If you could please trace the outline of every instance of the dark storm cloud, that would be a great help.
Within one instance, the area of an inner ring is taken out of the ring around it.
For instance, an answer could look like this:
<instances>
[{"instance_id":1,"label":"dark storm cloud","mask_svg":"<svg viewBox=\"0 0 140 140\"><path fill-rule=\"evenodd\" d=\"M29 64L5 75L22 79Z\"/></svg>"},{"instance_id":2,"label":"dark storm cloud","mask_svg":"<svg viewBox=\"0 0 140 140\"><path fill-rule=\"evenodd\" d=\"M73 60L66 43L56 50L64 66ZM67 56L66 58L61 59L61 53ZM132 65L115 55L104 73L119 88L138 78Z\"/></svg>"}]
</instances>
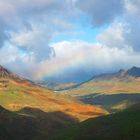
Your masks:
<instances>
[{"instance_id":1,"label":"dark storm cloud","mask_svg":"<svg viewBox=\"0 0 140 140\"><path fill-rule=\"evenodd\" d=\"M107 24L111 22L118 16L122 13L123 9L123 0L105 0L107 1L103 0L77 0L76 5L85 13L91 18L93 25L97 26L101 26L105 24Z\"/></svg>"},{"instance_id":2,"label":"dark storm cloud","mask_svg":"<svg viewBox=\"0 0 140 140\"><path fill-rule=\"evenodd\" d=\"M125 38L127 43L129 43L127 44L133 47L133 48L136 52L139 51L140 53L140 41L139 37L140 31L140 1L138 0L126 0L125 3L126 1L125 6L126 10L125 15L125 23L126 21L128 28L128 32L127 30L124 34L124 38Z\"/></svg>"}]
</instances>

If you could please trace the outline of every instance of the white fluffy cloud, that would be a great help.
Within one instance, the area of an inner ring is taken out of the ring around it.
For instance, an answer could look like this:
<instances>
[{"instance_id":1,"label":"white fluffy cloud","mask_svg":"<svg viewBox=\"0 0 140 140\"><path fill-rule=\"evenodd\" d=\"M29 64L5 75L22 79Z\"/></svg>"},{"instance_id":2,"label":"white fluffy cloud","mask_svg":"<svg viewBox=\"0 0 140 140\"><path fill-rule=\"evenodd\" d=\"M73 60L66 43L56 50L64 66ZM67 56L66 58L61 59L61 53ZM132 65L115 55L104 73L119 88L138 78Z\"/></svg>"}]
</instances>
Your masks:
<instances>
[{"instance_id":1,"label":"white fluffy cloud","mask_svg":"<svg viewBox=\"0 0 140 140\"><path fill-rule=\"evenodd\" d=\"M124 36L125 33L129 32L129 27L128 29L127 25L122 24L124 23L120 23L116 22L118 23L114 23L110 26L97 36L97 40L104 45L105 45L111 48L125 48L130 47L127 43Z\"/></svg>"},{"instance_id":2,"label":"white fluffy cloud","mask_svg":"<svg viewBox=\"0 0 140 140\"><path fill-rule=\"evenodd\" d=\"M140 14L140 7L139 9L140 3L140 1L138 0L132 0L134 1L130 0L125 0L125 8L128 15L135 18L135 17L139 18L140 16L139 12Z\"/></svg>"},{"instance_id":3,"label":"white fluffy cloud","mask_svg":"<svg viewBox=\"0 0 140 140\"><path fill-rule=\"evenodd\" d=\"M44 77L46 75L48 78L55 77L55 80L62 79L63 81L65 77L65 80L69 80L74 79L75 74L73 73L76 73L77 78L77 82L80 78L80 80L84 80L90 77L91 76L89 73L99 74L101 72L105 72L110 71L110 69L115 71L116 69L118 70L122 68L128 68L133 66L134 65L139 65L140 67L140 62L138 61L140 58L140 54L136 54L131 48L126 48L122 49L117 47L113 47L111 48L107 46L101 44L97 44L80 41L71 41L73 42L66 41L65 41L53 44L52 45L56 53L56 56L50 60L45 61L40 65L40 69L37 71L36 75L40 78Z\"/></svg>"},{"instance_id":4,"label":"white fluffy cloud","mask_svg":"<svg viewBox=\"0 0 140 140\"><path fill-rule=\"evenodd\" d=\"M103 43L103 44L108 46L111 47L115 47L122 48L129 47L133 49L134 51L139 52L140 50L140 42L139 38L140 26L140 6L140 1L138 0L130 1L132 0L125 0L124 7L124 11L122 15L122 18L110 24L110 26L104 30L104 31L99 34L97 38L99 42Z\"/></svg>"},{"instance_id":5,"label":"white fluffy cloud","mask_svg":"<svg viewBox=\"0 0 140 140\"><path fill-rule=\"evenodd\" d=\"M18 1L20 0L1 0L0 3L0 27L1 25L0 34L0 48L2 48L3 47L5 42L11 44L9 43L14 43L15 48L16 47L23 47L23 46L27 48L27 52L26 53L30 54L34 54L35 59L39 61L42 61L43 59L47 59L49 55L51 55L52 51L51 47L48 45L50 41L56 33L60 32L60 33L67 29L68 30L70 30L71 23L69 21L68 17L70 18L74 11L72 7L72 3L71 0L66 0L63 2L59 0L24 0Z\"/></svg>"}]
</instances>

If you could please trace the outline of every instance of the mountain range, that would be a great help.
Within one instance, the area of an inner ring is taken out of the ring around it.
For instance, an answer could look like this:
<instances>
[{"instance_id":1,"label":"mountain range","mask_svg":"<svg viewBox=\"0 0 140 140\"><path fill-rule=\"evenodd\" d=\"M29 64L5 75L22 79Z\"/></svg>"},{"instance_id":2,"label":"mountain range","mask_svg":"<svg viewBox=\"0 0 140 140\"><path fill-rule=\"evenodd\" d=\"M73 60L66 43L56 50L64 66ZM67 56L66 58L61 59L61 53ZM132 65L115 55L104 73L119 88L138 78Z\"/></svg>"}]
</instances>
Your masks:
<instances>
[{"instance_id":1,"label":"mountain range","mask_svg":"<svg viewBox=\"0 0 140 140\"><path fill-rule=\"evenodd\" d=\"M85 103L92 104L100 105L107 109L112 110L112 108L116 110L125 108L129 105L140 101L140 68L136 67L132 67L131 69L125 70L122 69L115 73L107 73L94 76L89 80L78 85L73 88L66 90L61 91L62 94L69 95L81 100L81 101Z\"/></svg>"},{"instance_id":2,"label":"mountain range","mask_svg":"<svg viewBox=\"0 0 140 140\"><path fill-rule=\"evenodd\" d=\"M122 69L115 73L107 73L94 76L89 80L82 83L68 90L64 90L64 92L70 93L70 95L74 96L78 96L78 91L80 92L80 96L83 95L87 95L93 93L109 94L114 93L112 94L119 93L133 93L140 92L140 85L139 87L140 79L140 68L136 67L132 67L131 69L125 70Z\"/></svg>"},{"instance_id":3,"label":"mountain range","mask_svg":"<svg viewBox=\"0 0 140 140\"><path fill-rule=\"evenodd\" d=\"M132 79L130 78L139 78L140 76L140 68L139 67L135 67L135 66L127 70L121 69L117 72L115 73L108 73L95 76L90 80L98 80L96 81L101 80L114 80L112 79L117 80L121 80L125 81L126 80L127 81L128 79L128 81Z\"/></svg>"},{"instance_id":4,"label":"mountain range","mask_svg":"<svg viewBox=\"0 0 140 140\"><path fill-rule=\"evenodd\" d=\"M56 83L52 82L51 83L49 82L42 81L38 82L35 83L45 88L56 91L68 90L81 86L79 85L84 85L82 84L87 83L94 80L95 81L103 81L108 80L106 81L112 80L125 81L129 81L133 79L133 78L137 78L140 77L140 68L134 66L134 67L131 68L127 70L121 69L117 72L113 73L106 73L98 75L93 76L90 80L86 81L85 81L81 83L80 84L71 82L69 83L60 83L54 82Z\"/></svg>"}]
</instances>

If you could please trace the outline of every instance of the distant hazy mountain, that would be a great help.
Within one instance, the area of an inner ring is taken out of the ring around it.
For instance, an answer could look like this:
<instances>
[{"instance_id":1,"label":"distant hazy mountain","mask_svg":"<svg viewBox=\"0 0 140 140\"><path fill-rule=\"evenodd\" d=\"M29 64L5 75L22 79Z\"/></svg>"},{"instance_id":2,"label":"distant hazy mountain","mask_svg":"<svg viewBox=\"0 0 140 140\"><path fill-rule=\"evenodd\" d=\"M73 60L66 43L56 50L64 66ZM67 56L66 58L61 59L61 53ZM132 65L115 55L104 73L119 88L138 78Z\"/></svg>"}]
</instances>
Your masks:
<instances>
[{"instance_id":1,"label":"distant hazy mountain","mask_svg":"<svg viewBox=\"0 0 140 140\"><path fill-rule=\"evenodd\" d=\"M138 67L132 67L131 69L127 70L127 74L134 77L140 77L140 68Z\"/></svg>"},{"instance_id":2,"label":"distant hazy mountain","mask_svg":"<svg viewBox=\"0 0 140 140\"><path fill-rule=\"evenodd\" d=\"M126 71L122 69L117 72L115 73L107 73L94 76L91 80L98 80L96 81L103 80L110 80L114 78L120 79L124 78L128 78L127 75L128 77L127 71Z\"/></svg>"},{"instance_id":3,"label":"distant hazy mountain","mask_svg":"<svg viewBox=\"0 0 140 140\"><path fill-rule=\"evenodd\" d=\"M69 90L64 91L64 93L70 94L76 96L87 95L93 93L102 93L106 94L115 93L139 93L140 91L140 68L136 67L132 67L131 69L125 70L122 69L115 73L110 73L102 74L95 76L94 76L89 80L80 84L73 88L72 88Z\"/></svg>"},{"instance_id":4,"label":"distant hazy mountain","mask_svg":"<svg viewBox=\"0 0 140 140\"><path fill-rule=\"evenodd\" d=\"M114 80L116 77L116 80L130 80L133 76L133 78L137 78L140 77L140 68L136 67L132 67L131 69L125 70L122 69L115 73L108 73L95 76L90 80Z\"/></svg>"},{"instance_id":5,"label":"distant hazy mountain","mask_svg":"<svg viewBox=\"0 0 140 140\"><path fill-rule=\"evenodd\" d=\"M126 106L140 101L140 68L136 67L133 67L127 70L122 70L122 69L115 73L111 73L101 74L93 77L89 80L79 85L74 88L67 90L61 91L61 93L62 93L73 96L79 99L85 103L100 105L101 105L107 109L112 110L116 109L125 108Z\"/></svg>"},{"instance_id":6,"label":"distant hazy mountain","mask_svg":"<svg viewBox=\"0 0 140 140\"><path fill-rule=\"evenodd\" d=\"M74 87L78 84L76 83L56 83L52 82L54 83L42 82L37 82L35 83L45 88L55 91L66 90Z\"/></svg>"},{"instance_id":7,"label":"distant hazy mountain","mask_svg":"<svg viewBox=\"0 0 140 140\"><path fill-rule=\"evenodd\" d=\"M126 70L120 69L118 72L114 73L107 73L94 76L89 80L80 84L76 83L71 83L73 82L68 83L64 83L50 82L37 82L35 83L45 88L56 91L67 90L73 89L78 87L82 85L91 81L99 81L112 80L125 81L129 81L133 79L131 78L136 78L140 77L140 68L136 67L132 67L131 69Z\"/></svg>"}]
</instances>

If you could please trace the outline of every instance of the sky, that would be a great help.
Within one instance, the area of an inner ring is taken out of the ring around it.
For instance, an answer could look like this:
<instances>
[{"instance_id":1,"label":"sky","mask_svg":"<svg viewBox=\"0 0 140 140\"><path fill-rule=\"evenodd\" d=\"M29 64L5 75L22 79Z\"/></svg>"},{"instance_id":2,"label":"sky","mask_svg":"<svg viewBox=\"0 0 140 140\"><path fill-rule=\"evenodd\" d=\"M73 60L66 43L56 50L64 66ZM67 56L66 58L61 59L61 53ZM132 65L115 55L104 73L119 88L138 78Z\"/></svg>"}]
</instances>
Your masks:
<instances>
[{"instance_id":1,"label":"sky","mask_svg":"<svg viewBox=\"0 0 140 140\"><path fill-rule=\"evenodd\" d=\"M100 0L58 0L0 0L0 64L13 71L23 76L32 80L42 80L50 82L81 82L89 79L97 74L108 72L114 72L120 69L126 69L135 66L140 66L140 41L139 37L140 29L140 0L106 0L108 1Z\"/></svg>"}]
</instances>

